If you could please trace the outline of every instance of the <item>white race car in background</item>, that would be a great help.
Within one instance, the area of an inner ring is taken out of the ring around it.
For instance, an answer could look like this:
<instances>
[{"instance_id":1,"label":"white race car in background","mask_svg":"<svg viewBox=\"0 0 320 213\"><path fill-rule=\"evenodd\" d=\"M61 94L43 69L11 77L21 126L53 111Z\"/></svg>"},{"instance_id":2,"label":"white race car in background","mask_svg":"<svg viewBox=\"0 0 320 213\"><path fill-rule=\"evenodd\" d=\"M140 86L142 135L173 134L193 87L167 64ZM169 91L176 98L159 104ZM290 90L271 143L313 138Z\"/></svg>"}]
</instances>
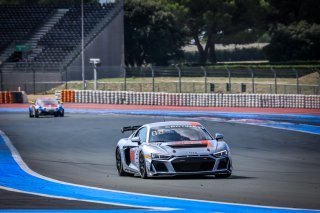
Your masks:
<instances>
[{"instance_id":1,"label":"white race car in background","mask_svg":"<svg viewBox=\"0 0 320 213\"><path fill-rule=\"evenodd\" d=\"M170 122L162 122L147 124L140 126L131 126L122 128L121 132L130 131L134 131L128 138L124 138L119 141L116 147L116 153L115 151L117 171L120 176L131 174L139 175L143 178L158 176L193 175L214 175L219 178L228 178L232 173L232 163L230 154L230 150L227 144L223 140L223 135L217 133L213 138L209 133L199 122L179 121L172 121Z\"/></svg>"}]
</instances>

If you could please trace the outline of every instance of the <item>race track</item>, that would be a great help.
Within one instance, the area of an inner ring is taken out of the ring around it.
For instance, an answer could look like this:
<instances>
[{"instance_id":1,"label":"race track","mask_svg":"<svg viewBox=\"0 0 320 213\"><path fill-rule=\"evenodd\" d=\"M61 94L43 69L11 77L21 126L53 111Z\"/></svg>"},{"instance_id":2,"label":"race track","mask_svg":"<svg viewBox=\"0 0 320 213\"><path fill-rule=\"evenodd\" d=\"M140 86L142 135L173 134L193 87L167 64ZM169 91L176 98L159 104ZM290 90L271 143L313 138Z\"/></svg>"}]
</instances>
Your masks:
<instances>
[{"instance_id":1,"label":"race track","mask_svg":"<svg viewBox=\"0 0 320 213\"><path fill-rule=\"evenodd\" d=\"M233 159L234 173L230 179L216 179L212 176L202 177L190 177L160 178L143 180L137 177L119 177L116 170L114 156L115 146L118 140L128 135L120 133L120 127L166 120L183 120L183 118L100 114L68 114L63 118L44 117L37 119L28 118L26 113L0 113L0 128L10 139L28 166L36 172L45 176L62 181L102 188L166 196L205 200L260 205L314 209L320 209L320 135L241 124L192 118L203 124L212 133L218 132L223 134L231 149ZM0 209L34 209L40 207L45 209L48 202L47 209L76 209L75 207L88 209L115 208L114 206L102 206L98 204L83 205L76 202L71 204L64 200L45 198L0 190ZM31 206L35 202L41 204Z\"/></svg>"}]
</instances>

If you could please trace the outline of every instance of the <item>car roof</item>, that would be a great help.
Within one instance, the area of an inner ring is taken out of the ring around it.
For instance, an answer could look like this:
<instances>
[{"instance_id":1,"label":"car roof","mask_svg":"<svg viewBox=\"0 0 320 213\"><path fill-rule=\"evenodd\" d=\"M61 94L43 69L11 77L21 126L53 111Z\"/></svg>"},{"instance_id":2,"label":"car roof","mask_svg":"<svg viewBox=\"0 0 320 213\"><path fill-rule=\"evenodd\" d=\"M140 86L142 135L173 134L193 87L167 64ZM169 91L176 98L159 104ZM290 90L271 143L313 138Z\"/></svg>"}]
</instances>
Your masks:
<instances>
[{"instance_id":1,"label":"car roof","mask_svg":"<svg viewBox=\"0 0 320 213\"><path fill-rule=\"evenodd\" d=\"M146 126L147 126L151 128L163 126L174 125L190 125L203 126L200 123L192 121L167 121L163 122L157 122L143 125Z\"/></svg>"}]
</instances>

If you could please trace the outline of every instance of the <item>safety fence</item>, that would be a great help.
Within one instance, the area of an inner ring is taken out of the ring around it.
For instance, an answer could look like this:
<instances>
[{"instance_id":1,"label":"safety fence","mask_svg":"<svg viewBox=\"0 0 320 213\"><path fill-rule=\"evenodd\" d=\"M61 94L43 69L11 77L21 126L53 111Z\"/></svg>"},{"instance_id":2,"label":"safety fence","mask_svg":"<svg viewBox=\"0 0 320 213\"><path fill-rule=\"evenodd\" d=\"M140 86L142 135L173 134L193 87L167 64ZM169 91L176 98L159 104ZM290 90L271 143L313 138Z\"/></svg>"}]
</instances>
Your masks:
<instances>
[{"instance_id":1,"label":"safety fence","mask_svg":"<svg viewBox=\"0 0 320 213\"><path fill-rule=\"evenodd\" d=\"M178 93L222 93L235 94L239 93L256 94L291 94L320 95L320 69L318 65L313 67L299 67L285 68L277 67L273 68L257 67L248 68L247 66L241 67L226 66L212 67L208 66L200 67L173 66L161 67L152 66L138 67L100 66L96 68L96 76L92 65L85 66L85 76L82 80L82 66L72 66L67 69L51 69L49 65L45 64L42 66L30 63L25 66L17 67L10 71L0 70L0 91L13 91L21 89L29 94L51 94L56 90L70 89L75 90L93 90L95 87L97 90L114 91L153 92Z\"/></svg>"},{"instance_id":2,"label":"safety fence","mask_svg":"<svg viewBox=\"0 0 320 213\"><path fill-rule=\"evenodd\" d=\"M26 103L27 101L27 97L25 92L21 91L0 91L0 104L4 104L19 103Z\"/></svg>"},{"instance_id":3,"label":"safety fence","mask_svg":"<svg viewBox=\"0 0 320 213\"><path fill-rule=\"evenodd\" d=\"M269 94L223 94L213 93L209 94L181 93L164 93L142 92L111 91L79 90L65 90L61 92L61 99L63 102L84 103L116 104L137 105L177 106L213 107L240 107L283 108L320 108L320 95L291 95Z\"/></svg>"},{"instance_id":4,"label":"safety fence","mask_svg":"<svg viewBox=\"0 0 320 213\"><path fill-rule=\"evenodd\" d=\"M162 92L185 93L206 93L210 92L219 93L227 93L232 94L236 93L277 94L295 94L316 95L320 94L320 70L316 67L303 68L299 67L295 68L283 67L274 68L270 67L254 67L250 68L245 66L237 66L239 67L227 66L214 67L208 66L197 67L177 66L160 67L152 66L145 67L127 67L125 70L123 87L117 90L145 92ZM105 85L102 84L99 89L104 90ZM109 86L107 90L114 90Z\"/></svg>"}]
</instances>

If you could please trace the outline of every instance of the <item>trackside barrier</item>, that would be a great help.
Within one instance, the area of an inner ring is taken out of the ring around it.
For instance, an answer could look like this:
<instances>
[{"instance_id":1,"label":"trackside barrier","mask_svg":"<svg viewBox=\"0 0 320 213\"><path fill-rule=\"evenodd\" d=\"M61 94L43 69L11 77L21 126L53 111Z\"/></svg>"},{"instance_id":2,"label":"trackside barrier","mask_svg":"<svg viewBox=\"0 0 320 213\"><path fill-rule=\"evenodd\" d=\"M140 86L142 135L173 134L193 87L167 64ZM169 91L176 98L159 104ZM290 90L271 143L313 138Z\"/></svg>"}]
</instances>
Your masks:
<instances>
[{"instance_id":1,"label":"trackside barrier","mask_svg":"<svg viewBox=\"0 0 320 213\"><path fill-rule=\"evenodd\" d=\"M65 102L74 103L76 99L75 96L75 92L76 94L75 90L62 90L60 94L61 96L61 101Z\"/></svg>"},{"instance_id":2,"label":"trackside barrier","mask_svg":"<svg viewBox=\"0 0 320 213\"><path fill-rule=\"evenodd\" d=\"M28 100L27 99L26 93L23 91L0 91L0 104L4 104L21 103L27 103Z\"/></svg>"},{"instance_id":3,"label":"trackside barrier","mask_svg":"<svg viewBox=\"0 0 320 213\"><path fill-rule=\"evenodd\" d=\"M167 93L159 92L155 93L149 92L114 91L74 90L63 90L61 93L61 98L64 102L87 103L115 104L138 105L178 106L221 107L249 107L272 108L313 108L320 109L320 95L314 95L270 94L221 94L209 93L205 94L189 93Z\"/></svg>"},{"instance_id":4,"label":"trackside barrier","mask_svg":"<svg viewBox=\"0 0 320 213\"><path fill-rule=\"evenodd\" d=\"M61 99L61 91L55 91L55 96L56 100L60 101Z\"/></svg>"}]
</instances>

